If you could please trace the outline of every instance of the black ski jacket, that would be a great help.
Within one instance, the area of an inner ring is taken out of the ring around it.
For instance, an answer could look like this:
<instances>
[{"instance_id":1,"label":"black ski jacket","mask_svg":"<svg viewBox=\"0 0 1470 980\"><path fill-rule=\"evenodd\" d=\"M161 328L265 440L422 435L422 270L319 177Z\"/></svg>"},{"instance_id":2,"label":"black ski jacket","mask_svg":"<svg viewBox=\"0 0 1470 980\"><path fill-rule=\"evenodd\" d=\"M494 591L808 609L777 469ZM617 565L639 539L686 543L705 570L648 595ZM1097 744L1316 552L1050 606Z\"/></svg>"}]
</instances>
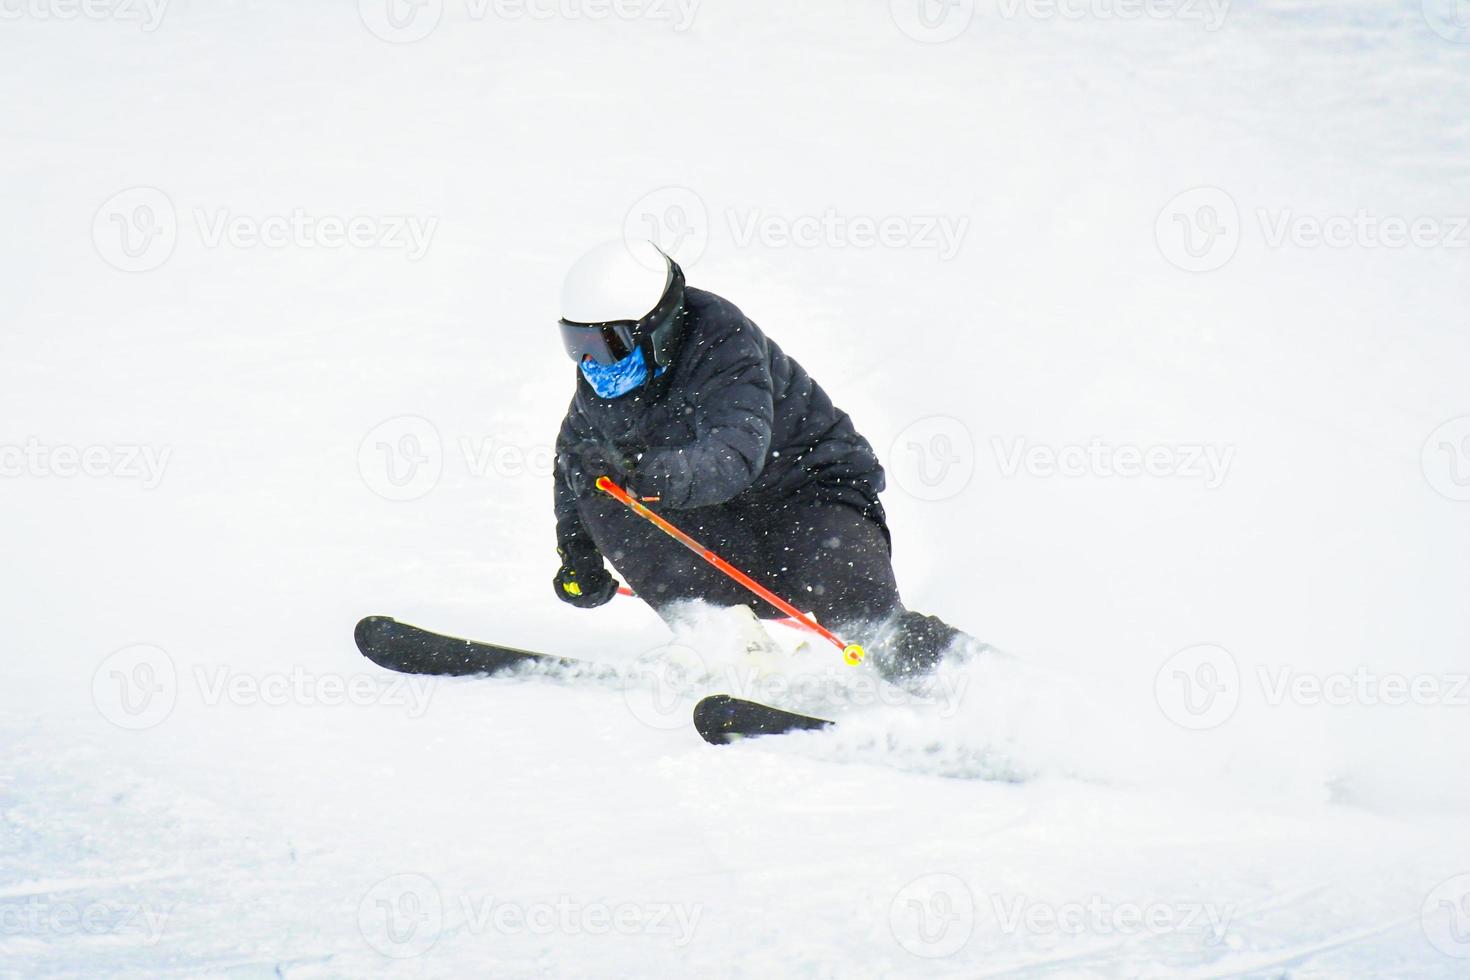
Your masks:
<instances>
[{"instance_id":1,"label":"black ski jacket","mask_svg":"<svg viewBox=\"0 0 1470 980\"><path fill-rule=\"evenodd\" d=\"M661 508L672 510L712 506L738 501L777 506L796 495L852 505L884 524L878 493L884 488L884 472L872 448L814 380L731 302L706 291L689 288L672 364L635 392L616 399L601 399L577 370L577 390L558 435L555 480L555 505L558 539L563 547L584 548L591 543L578 514L577 500L599 492L592 484L601 472L658 490ZM617 472L637 460L632 471Z\"/></svg>"}]
</instances>

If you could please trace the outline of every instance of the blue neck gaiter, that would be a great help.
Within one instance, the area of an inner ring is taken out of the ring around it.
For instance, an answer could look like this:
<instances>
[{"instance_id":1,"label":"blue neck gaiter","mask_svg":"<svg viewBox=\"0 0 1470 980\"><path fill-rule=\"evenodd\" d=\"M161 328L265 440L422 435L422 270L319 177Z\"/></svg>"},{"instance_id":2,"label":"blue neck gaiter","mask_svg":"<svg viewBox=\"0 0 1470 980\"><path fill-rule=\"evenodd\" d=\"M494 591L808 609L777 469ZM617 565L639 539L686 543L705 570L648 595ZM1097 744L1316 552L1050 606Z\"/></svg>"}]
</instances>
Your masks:
<instances>
[{"instance_id":1,"label":"blue neck gaiter","mask_svg":"<svg viewBox=\"0 0 1470 980\"><path fill-rule=\"evenodd\" d=\"M649 372L642 349L638 348L621 360L609 365L602 365L589 358L583 360L579 366L583 375L599 397L606 399L618 398L643 385L649 378Z\"/></svg>"}]
</instances>

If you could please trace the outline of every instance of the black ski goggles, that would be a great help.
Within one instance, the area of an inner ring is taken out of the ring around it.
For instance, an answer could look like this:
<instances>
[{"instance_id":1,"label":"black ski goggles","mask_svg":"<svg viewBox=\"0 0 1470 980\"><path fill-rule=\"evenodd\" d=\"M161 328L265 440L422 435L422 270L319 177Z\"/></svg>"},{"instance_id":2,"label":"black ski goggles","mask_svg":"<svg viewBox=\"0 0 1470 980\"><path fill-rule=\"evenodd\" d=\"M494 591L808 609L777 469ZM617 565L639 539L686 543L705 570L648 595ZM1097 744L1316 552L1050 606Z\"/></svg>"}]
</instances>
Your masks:
<instances>
[{"instance_id":1,"label":"black ski goggles","mask_svg":"<svg viewBox=\"0 0 1470 980\"><path fill-rule=\"evenodd\" d=\"M560 323L561 336L568 355L579 364L589 357L599 364L610 365L627 357L638 347L634 332L638 321L625 320L598 324L579 324L562 319Z\"/></svg>"},{"instance_id":2,"label":"black ski goggles","mask_svg":"<svg viewBox=\"0 0 1470 980\"><path fill-rule=\"evenodd\" d=\"M600 365L610 365L624 359L634 352L644 338L653 338L654 360L658 366L663 366L665 359L665 340L669 327L682 306L685 279L678 264L671 262L672 274L664 292L657 305L646 315L636 320L622 320L597 323L582 323L561 319L559 325L566 353L580 365L588 356Z\"/></svg>"}]
</instances>

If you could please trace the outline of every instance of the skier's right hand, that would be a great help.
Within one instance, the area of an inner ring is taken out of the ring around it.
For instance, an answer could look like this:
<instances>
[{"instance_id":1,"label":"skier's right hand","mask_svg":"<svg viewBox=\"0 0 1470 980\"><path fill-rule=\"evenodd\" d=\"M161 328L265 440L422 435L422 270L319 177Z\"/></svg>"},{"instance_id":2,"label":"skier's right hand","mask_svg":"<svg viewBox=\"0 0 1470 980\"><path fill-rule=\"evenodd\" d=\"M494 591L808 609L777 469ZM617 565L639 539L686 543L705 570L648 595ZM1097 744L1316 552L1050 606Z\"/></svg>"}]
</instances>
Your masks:
<instances>
[{"instance_id":1,"label":"skier's right hand","mask_svg":"<svg viewBox=\"0 0 1470 980\"><path fill-rule=\"evenodd\" d=\"M558 598L576 607L586 609L595 608L608 602L617 594L618 582L606 571L601 554L592 545L575 542L557 547L563 563L552 581Z\"/></svg>"},{"instance_id":2,"label":"skier's right hand","mask_svg":"<svg viewBox=\"0 0 1470 980\"><path fill-rule=\"evenodd\" d=\"M607 476L620 486L627 484L632 461L610 447L597 443L585 443L574 450L580 465L576 467L578 478L571 483L578 497L591 496L596 493L595 482L600 476Z\"/></svg>"}]
</instances>

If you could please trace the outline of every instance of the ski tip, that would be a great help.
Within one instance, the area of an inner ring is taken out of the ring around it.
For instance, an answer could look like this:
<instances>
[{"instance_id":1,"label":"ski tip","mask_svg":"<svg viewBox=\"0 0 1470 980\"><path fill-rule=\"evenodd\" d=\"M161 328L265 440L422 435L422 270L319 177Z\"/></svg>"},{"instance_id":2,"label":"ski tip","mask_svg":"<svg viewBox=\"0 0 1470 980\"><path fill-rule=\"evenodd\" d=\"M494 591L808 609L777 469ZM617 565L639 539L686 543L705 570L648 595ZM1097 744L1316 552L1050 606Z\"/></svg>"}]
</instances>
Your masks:
<instances>
[{"instance_id":1,"label":"ski tip","mask_svg":"<svg viewBox=\"0 0 1470 980\"><path fill-rule=\"evenodd\" d=\"M743 739L801 731L821 730L832 726L831 721L722 694L704 697L695 707L693 717L695 727L704 740L713 745L729 744Z\"/></svg>"},{"instance_id":2,"label":"ski tip","mask_svg":"<svg viewBox=\"0 0 1470 980\"><path fill-rule=\"evenodd\" d=\"M359 621L354 630L354 641L360 652L371 659L370 651L382 627L396 622L393 618L385 616L368 616Z\"/></svg>"},{"instance_id":3,"label":"ski tip","mask_svg":"<svg viewBox=\"0 0 1470 980\"><path fill-rule=\"evenodd\" d=\"M702 698L696 705L693 712L693 721L700 736L708 743L714 745L729 744L742 738L741 734L730 728L731 715L737 700L727 695L717 694Z\"/></svg>"}]
</instances>

